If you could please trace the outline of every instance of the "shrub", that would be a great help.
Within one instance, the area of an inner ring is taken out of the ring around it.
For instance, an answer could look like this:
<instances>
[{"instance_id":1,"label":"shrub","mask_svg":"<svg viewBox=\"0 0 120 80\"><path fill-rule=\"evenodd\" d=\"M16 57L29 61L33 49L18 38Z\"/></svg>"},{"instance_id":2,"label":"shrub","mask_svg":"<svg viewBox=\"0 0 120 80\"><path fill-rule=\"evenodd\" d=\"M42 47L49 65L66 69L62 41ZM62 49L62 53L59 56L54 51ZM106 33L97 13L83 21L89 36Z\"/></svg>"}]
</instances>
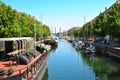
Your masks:
<instances>
[{"instance_id":1,"label":"shrub","mask_svg":"<svg viewBox=\"0 0 120 80\"><path fill-rule=\"evenodd\" d=\"M13 74L14 70L13 67L10 67L8 70L8 75L9 75Z\"/></svg>"}]
</instances>

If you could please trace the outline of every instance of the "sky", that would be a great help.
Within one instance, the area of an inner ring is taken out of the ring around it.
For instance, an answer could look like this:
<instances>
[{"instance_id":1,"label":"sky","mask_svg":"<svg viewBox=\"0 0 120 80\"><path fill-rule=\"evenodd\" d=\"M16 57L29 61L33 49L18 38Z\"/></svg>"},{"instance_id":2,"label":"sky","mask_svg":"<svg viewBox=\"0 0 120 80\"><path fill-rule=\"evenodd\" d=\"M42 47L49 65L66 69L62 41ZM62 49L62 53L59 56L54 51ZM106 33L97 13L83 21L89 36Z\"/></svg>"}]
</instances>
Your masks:
<instances>
[{"instance_id":1,"label":"sky","mask_svg":"<svg viewBox=\"0 0 120 80\"><path fill-rule=\"evenodd\" d=\"M69 28L76 27L82 27L83 25L84 24L95 18L99 13L104 11L106 6L108 8L117 0L0 0L6 4L12 6L13 9L15 9L20 12L24 12L33 16L39 21L40 21L44 24L48 25L53 33L55 32L55 27L57 32L60 32L60 29L61 27L61 31L71 29Z\"/></svg>"}]
</instances>

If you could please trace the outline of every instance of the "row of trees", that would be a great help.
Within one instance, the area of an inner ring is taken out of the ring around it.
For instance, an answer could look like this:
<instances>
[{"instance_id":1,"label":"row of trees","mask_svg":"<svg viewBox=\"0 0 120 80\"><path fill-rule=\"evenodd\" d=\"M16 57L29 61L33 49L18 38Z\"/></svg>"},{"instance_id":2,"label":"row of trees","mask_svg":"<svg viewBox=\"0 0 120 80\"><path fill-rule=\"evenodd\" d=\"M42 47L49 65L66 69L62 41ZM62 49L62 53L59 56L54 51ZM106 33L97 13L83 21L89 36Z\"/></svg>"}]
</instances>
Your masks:
<instances>
[{"instance_id":1,"label":"row of trees","mask_svg":"<svg viewBox=\"0 0 120 80\"><path fill-rule=\"evenodd\" d=\"M4 3L0 1L0 36L1 38L6 37L29 37L27 36L32 37L34 37L35 25L36 27L36 36L38 37L45 36L43 37L48 36L50 35L50 31L49 26L45 25L42 25L42 23L34 18L34 17L25 13L19 12L16 11L18 10L12 9L12 7L8 5L8 6Z\"/></svg>"},{"instance_id":2,"label":"row of trees","mask_svg":"<svg viewBox=\"0 0 120 80\"><path fill-rule=\"evenodd\" d=\"M77 30L74 30L73 32L75 36L88 37L96 36L103 37L107 35L110 35L111 38L119 38L120 40L120 35L119 37L120 33L120 4L116 2L115 4L114 4L108 9L104 12L99 14L95 19L87 23L81 28Z\"/></svg>"}]
</instances>

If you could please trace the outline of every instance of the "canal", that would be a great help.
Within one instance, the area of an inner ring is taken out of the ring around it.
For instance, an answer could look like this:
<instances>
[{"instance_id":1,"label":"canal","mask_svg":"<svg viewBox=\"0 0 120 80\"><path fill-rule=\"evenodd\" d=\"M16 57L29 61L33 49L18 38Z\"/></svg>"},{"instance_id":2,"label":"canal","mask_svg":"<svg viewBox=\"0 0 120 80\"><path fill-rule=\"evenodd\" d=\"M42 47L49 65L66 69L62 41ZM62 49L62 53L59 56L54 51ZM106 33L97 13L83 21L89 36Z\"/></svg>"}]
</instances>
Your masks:
<instances>
[{"instance_id":1,"label":"canal","mask_svg":"<svg viewBox=\"0 0 120 80\"><path fill-rule=\"evenodd\" d=\"M57 47L52 49L48 54L47 60L48 62L46 72L44 76L43 80L120 80L120 70L119 65L114 62L111 61L111 60L103 58L104 57L96 57L92 59L91 60L89 56L84 56L82 53L82 51L76 51L74 47L73 47L71 43L67 42L66 40L60 39L58 41L58 45Z\"/></svg>"}]
</instances>

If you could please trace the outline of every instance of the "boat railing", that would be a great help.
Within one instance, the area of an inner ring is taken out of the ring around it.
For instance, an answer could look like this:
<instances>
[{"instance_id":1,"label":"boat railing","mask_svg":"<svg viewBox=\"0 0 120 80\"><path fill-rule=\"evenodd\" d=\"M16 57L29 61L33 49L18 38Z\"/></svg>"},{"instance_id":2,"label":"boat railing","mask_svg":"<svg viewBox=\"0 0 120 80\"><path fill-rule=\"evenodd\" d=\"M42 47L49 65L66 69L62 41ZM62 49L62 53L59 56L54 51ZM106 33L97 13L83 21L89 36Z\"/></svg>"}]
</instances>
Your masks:
<instances>
[{"instance_id":1,"label":"boat railing","mask_svg":"<svg viewBox=\"0 0 120 80\"><path fill-rule=\"evenodd\" d=\"M19 55L17 54L21 53L25 51L25 49L18 49L20 50L16 50L12 52L6 54L11 55Z\"/></svg>"},{"instance_id":2,"label":"boat railing","mask_svg":"<svg viewBox=\"0 0 120 80\"><path fill-rule=\"evenodd\" d=\"M43 54L36 59L35 62L31 63L33 64L27 65L28 66L14 71L14 73L12 75L8 76L7 75L2 78L0 78L0 80L6 80L6 78L9 80L18 80L16 79L21 80L27 80L31 78L33 74L37 71L38 67L39 69L40 67L45 59L46 59L46 53ZM7 73L6 72L6 74L7 74Z\"/></svg>"}]
</instances>

